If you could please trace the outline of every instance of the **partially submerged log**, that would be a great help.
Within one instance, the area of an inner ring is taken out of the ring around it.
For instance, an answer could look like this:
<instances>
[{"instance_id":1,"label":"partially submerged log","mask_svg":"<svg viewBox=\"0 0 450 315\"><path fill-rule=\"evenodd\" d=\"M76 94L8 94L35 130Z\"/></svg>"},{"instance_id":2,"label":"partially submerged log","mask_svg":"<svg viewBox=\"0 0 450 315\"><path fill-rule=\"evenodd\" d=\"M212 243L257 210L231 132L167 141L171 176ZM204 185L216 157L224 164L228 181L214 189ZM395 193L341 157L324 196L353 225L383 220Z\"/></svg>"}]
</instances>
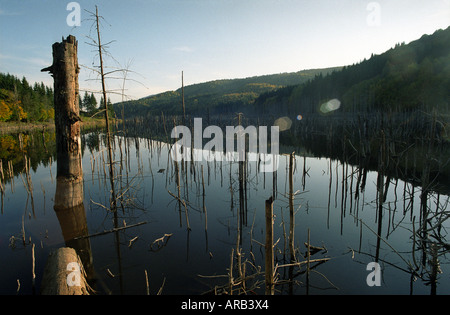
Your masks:
<instances>
[{"instance_id":1,"label":"partially submerged log","mask_svg":"<svg viewBox=\"0 0 450 315\"><path fill-rule=\"evenodd\" d=\"M42 295L89 295L90 290L91 290L86 280L86 275L84 271L83 265L79 257L74 249L67 247L63 247L49 254L48 260L44 270L40 291Z\"/></svg>"}]
</instances>

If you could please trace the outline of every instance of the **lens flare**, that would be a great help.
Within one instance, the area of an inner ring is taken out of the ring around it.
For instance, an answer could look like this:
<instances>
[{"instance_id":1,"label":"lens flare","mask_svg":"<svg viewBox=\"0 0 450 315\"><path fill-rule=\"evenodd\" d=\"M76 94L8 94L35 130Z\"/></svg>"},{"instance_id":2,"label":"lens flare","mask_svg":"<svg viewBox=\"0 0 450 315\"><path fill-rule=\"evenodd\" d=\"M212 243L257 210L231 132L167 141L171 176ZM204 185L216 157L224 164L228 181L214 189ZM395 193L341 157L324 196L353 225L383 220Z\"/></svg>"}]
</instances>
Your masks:
<instances>
[{"instance_id":1,"label":"lens flare","mask_svg":"<svg viewBox=\"0 0 450 315\"><path fill-rule=\"evenodd\" d=\"M341 102L337 99L333 99L325 103L323 103L320 107L320 112L324 114L327 114L340 108Z\"/></svg>"},{"instance_id":2,"label":"lens flare","mask_svg":"<svg viewBox=\"0 0 450 315\"><path fill-rule=\"evenodd\" d=\"M284 131L290 129L290 128L292 124L292 120L288 117L281 117L277 119L276 119L274 123L274 126L278 126L279 127L279 131Z\"/></svg>"}]
</instances>

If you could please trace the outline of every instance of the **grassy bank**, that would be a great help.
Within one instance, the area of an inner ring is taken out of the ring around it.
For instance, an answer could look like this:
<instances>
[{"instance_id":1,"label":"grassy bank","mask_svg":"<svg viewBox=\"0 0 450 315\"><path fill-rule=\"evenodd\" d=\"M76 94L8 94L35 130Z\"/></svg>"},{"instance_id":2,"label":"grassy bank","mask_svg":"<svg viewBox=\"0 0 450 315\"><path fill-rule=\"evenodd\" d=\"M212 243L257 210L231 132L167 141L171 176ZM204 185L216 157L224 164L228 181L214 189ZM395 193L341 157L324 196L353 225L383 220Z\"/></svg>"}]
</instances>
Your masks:
<instances>
[{"instance_id":1,"label":"grassy bank","mask_svg":"<svg viewBox=\"0 0 450 315\"><path fill-rule=\"evenodd\" d=\"M46 122L0 122L0 134L20 132L23 131L28 131L38 129L50 129L55 128L54 121L50 121ZM82 128L88 127L87 128L96 126L100 127L105 125L104 118L82 117Z\"/></svg>"}]
</instances>

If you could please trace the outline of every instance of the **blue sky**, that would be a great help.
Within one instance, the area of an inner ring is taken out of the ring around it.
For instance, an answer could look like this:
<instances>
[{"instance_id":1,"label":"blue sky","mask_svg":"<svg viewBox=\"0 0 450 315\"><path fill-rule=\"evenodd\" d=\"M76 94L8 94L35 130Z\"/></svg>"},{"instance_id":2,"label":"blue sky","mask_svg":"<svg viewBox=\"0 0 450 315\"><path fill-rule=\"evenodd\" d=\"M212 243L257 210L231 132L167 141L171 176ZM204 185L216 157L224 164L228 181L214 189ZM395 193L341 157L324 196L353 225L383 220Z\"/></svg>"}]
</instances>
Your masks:
<instances>
[{"instance_id":1,"label":"blue sky","mask_svg":"<svg viewBox=\"0 0 450 315\"><path fill-rule=\"evenodd\" d=\"M98 63L96 53L89 43L89 36L96 37L91 18L85 10L94 11L97 4L102 20L102 39L104 43L112 41L107 50L114 58L106 58L106 64L110 67L125 67L128 63L132 72L125 86L128 99L137 99L148 95L179 88L183 70L185 85L219 79L227 79L353 64L389 49L399 42L408 42L450 25L450 0L382 0L376 1L352 0L122 0L77 1L81 9L81 25L77 27L69 26L66 20L71 11L66 8L70 1L56 0L0 0L0 72L8 72L19 77L25 76L30 82L43 82L51 87L53 82L48 73L41 73L40 69L52 63L52 44L71 34L78 38L79 63L84 66L79 76L80 89L92 91L101 89L95 74L87 69ZM121 89L122 80L118 78L107 81L109 90ZM110 95L113 102L121 100L122 96Z\"/></svg>"}]
</instances>

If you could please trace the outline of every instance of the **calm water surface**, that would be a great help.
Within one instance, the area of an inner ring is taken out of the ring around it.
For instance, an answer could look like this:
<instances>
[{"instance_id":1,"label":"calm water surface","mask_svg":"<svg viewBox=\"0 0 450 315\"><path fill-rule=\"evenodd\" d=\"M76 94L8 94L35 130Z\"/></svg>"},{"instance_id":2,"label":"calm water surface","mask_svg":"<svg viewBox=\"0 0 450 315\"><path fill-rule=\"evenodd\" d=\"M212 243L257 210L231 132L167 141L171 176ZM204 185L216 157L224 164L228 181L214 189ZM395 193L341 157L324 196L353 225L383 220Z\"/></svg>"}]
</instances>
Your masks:
<instances>
[{"instance_id":1,"label":"calm water surface","mask_svg":"<svg viewBox=\"0 0 450 315\"><path fill-rule=\"evenodd\" d=\"M186 209L171 194L178 195L176 167L168 157L168 145L156 141L115 137L115 188L119 199L117 212L109 210L110 186L106 162L107 155L102 134L91 133L83 135L84 209L71 214L87 235L91 235L116 228L141 223L137 226L76 241L63 237L70 234L66 218L58 217L53 208L56 186L56 161L53 153L44 154L32 162L29 180L32 186L29 192L23 164L17 163L14 179L4 179L0 220L0 294L38 294L43 271L49 252L60 247L73 246L81 253L93 288L100 294L145 294L147 271L150 294L200 294L227 286L232 253L236 264L236 248L241 249L246 275L255 275L247 285L248 293L264 293L264 283L265 201L274 194L274 221L275 265L289 264L289 190L288 173L289 155L279 155L280 165L276 174L258 172L257 162L250 162L240 191L238 162L196 162L193 169L189 163L179 167L181 199L186 200ZM421 227L420 203L421 188L391 177L380 217L378 212L377 173L369 170L363 188L359 168L336 160L313 157L296 147L294 177L294 239L295 255L298 261L305 261L308 230L312 246L322 247L310 259L330 259L317 265L312 262L308 282L306 278L306 265L278 268L276 294L429 294L435 290L437 294L450 294L448 255L445 243L449 222L444 220L449 209L447 195L432 193L427 200L429 227L439 224L440 243L435 240L436 230L428 231L428 243L422 243L415 232ZM366 280L371 270L367 270L367 264L376 260L381 264L381 287L368 287ZM36 274L35 292L32 287L32 244L35 244ZM440 266L434 268L430 242L438 242L437 260ZM238 276L238 268L232 268L233 276ZM7 162L4 158L3 169L6 174ZM432 285L433 274L437 275L437 281Z\"/></svg>"}]
</instances>

